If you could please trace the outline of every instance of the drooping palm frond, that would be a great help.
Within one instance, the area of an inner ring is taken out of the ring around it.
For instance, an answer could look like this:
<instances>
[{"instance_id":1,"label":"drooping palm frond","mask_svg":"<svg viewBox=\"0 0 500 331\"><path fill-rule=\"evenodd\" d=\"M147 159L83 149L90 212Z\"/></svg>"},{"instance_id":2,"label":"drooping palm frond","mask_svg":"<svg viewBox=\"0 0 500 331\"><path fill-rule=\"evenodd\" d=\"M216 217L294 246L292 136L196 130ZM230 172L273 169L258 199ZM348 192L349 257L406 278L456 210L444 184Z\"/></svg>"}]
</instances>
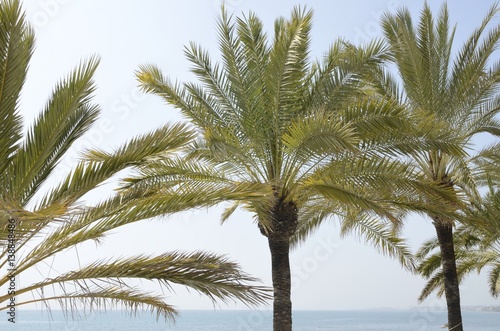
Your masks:
<instances>
[{"instance_id":1,"label":"drooping palm frond","mask_svg":"<svg viewBox=\"0 0 500 331\"><path fill-rule=\"evenodd\" d=\"M80 290L81 295L73 294L67 296L57 296L45 299L71 300L94 297L94 305L105 305L107 301L125 303L126 307L132 308L142 306L153 308L163 315L177 312L172 306L165 304L164 299L159 297L139 292L127 283L132 279L157 281L168 289L172 288L173 284L178 284L197 291L205 295L215 302L219 300L226 301L230 299L242 301L249 305L263 304L268 296L268 289L250 284L258 280L241 271L240 267L223 256L203 252L187 253L173 252L157 256L139 256L107 261L99 260L77 270L62 274L54 278L47 278L42 281L16 290L17 297L26 293L44 292L57 285L64 291L71 286ZM1 280L0 285L9 280L7 276ZM9 296L0 297L0 301L6 300ZM135 294L128 298L127 294ZM93 284L90 288L88 283Z\"/></svg>"},{"instance_id":2,"label":"drooping palm frond","mask_svg":"<svg viewBox=\"0 0 500 331\"><path fill-rule=\"evenodd\" d=\"M88 207L78 213L74 213L60 226L46 236L45 240L30 250L23 260L18 262L17 271L21 272L30 268L53 255L64 251L89 240L100 242L107 233L121 226L146 219L153 218L195 208L212 206L227 200L240 200L247 201L252 199L263 200L262 204L269 200L266 195L267 190L263 190L261 184L244 184L219 187L212 185L197 187L196 191L182 190L167 192L157 192L146 194L134 192L124 196L114 196L92 207Z\"/></svg>"},{"instance_id":3,"label":"drooping palm frond","mask_svg":"<svg viewBox=\"0 0 500 331\"><path fill-rule=\"evenodd\" d=\"M453 191L443 189L435 185L423 182L407 163L395 161L389 158L379 158L360 155L350 155L350 158L341 158L334 160L296 188L298 196L304 199L300 215L300 220L296 235L292 239L293 244L297 244L303 241L318 228L322 221L334 217L346 222L350 219L356 221L357 219L350 216L354 210L361 215L365 215L373 218L382 220L381 226L390 222L395 229L399 229L406 214L410 211L423 214L431 210L436 215L447 217L457 216L450 211L449 204L453 201L460 204ZM443 205L436 203L429 208L428 199L443 201ZM393 240L399 240L395 231ZM327 197L326 201L321 196Z\"/></svg>"},{"instance_id":4,"label":"drooping palm frond","mask_svg":"<svg viewBox=\"0 0 500 331\"><path fill-rule=\"evenodd\" d=\"M341 231L341 235L345 236L349 234L354 234L358 237L363 238L365 241L384 254L397 259L403 267L413 272L414 272L416 268L413 255L410 249L403 239L399 237L395 231L393 224L389 223L384 224L377 219L365 214L360 214L354 217L346 217L346 220L342 224Z\"/></svg>"},{"instance_id":5,"label":"drooping palm frond","mask_svg":"<svg viewBox=\"0 0 500 331\"><path fill-rule=\"evenodd\" d=\"M90 311L104 311L118 307L127 311L133 316L142 311L148 311L152 314L155 314L157 319L163 318L167 321L174 322L179 313L174 307L166 303L163 297L146 293L132 289L125 289L122 287L107 286L89 290L84 288L79 291L73 292L66 291L62 294L53 296L43 295L36 299L24 301L16 304L20 306L37 303L43 303L46 305L53 301L57 302L63 310L63 313L68 317L75 319L77 317L82 305ZM35 292L40 295L40 290Z\"/></svg>"}]
</instances>

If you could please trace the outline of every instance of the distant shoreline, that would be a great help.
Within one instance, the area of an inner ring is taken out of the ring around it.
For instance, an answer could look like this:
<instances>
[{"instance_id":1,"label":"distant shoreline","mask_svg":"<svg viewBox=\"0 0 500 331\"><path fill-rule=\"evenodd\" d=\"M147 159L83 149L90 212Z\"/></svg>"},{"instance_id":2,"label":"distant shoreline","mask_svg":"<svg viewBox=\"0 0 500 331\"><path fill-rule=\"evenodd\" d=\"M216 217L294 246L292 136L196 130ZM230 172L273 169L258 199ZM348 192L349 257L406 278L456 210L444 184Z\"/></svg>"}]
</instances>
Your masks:
<instances>
[{"instance_id":1,"label":"distant shoreline","mask_svg":"<svg viewBox=\"0 0 500 331\"><path fill-rule=\"evenodd\" d=\"M411 307L405 307L399 308L389 307L367 308L361 308L357 309L353 308L345 309L298 309L292 311L296 312L334 312L379 311L414 311L418 310L441 311L445 311L447 307L416 306ZM269 309L264 308L260 309L179 309L179 313L186 312L240 312L263 311L272 311ZM500 312L500 306L464 306L461 311L496 312ZM48 312L45 308L36 309L32 308L22 308L19 310L26 312ZM96 310L91 312L83 308L80 310L76 308L75 312L88 313L104 313ZM128 312L124 309L108 309L107 312ZM50 311L65 311L58 307L56 308L51 308Z\"/></svg>"}]
</instances>

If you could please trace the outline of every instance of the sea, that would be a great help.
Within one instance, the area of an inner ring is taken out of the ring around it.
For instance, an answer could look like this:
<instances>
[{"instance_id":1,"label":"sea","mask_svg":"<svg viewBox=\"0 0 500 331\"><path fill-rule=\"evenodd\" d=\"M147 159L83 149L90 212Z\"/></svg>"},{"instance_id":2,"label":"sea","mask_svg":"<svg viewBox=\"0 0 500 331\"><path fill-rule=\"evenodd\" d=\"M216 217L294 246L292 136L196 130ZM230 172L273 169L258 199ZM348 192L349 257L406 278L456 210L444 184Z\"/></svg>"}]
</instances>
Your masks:
<instances>
[{"instance_id":1,"label":"sea","mask_svg":"<svg viewBox=\"0 0 500 331\"><path fill-rule=\"evenodd\" d=\"M14 330L25 331L153 331L161 330L184 331L272 331L272 315L271 311L252 310L248 311L183 311L173 324L162 319L158 320L147 312L141 312L134 316L122 311L108 311L104 313L94 313L66 318L61 311L52 310L50 314L45 311L38 310L28 311L22 310L16 312L15 323L9 322L7 314L3 310L0 325L0 331ZM407 310L369 310L347 311L293 311L293 331L416 331L445 330L446 314L445 310L413 309ZM463 311L464 329L468 331L500 331L500 312L474 311Z\"/></svg>"}]
</instances>

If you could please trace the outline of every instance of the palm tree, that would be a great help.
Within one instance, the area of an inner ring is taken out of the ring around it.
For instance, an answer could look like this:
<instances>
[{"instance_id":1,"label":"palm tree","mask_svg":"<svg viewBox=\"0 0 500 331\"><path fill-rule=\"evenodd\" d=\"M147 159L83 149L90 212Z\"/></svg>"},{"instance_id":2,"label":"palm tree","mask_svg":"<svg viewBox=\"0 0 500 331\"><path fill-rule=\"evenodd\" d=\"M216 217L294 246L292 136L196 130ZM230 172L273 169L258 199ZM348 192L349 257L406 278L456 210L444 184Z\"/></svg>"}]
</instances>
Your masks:
<instances>
[{"instance_id":1,"label":"palm tree","mask_svg":"<svg viewBox=\"0 0 500 331\"><path fill-rule=\"evenodd\" d=\"M384 74L382 83L391 97L400 99L416 117L420 116L425 122L435 123L437 131L454 139L457 147L469 149L469 153L452 155L440 149L423 149L416 152L407 154L426 181L452 189L462 204L449 204L447 209L451 212L462 212L470 204L479 204L479 197L471 163L472 157L470 147L476 135L482 132L488 132L495 135L500 132L498 123L494 118L498 111L500 103L496 94L500 75L499 65L490 63L500 38L500 26L496 26L488 33L484 32L497 11L496 6L492 7L481 24L458 51L457 57L452 57L454 30L450 28L447 6L443 6L435 21L429 7L425 3L418 25L414 26L409 11L403 8L395 14L388 14L383 17L383 28L400 80L396 81L390 74ZM429 211L428 215L433 221L440 247L448 313L448 324L452 330L462 330L459 285L456 268L453 238L453 228L456 218L439 216ZM429 205L433 204L434 200L429 199Z\"/></svg>"},{"instance_id":2,"label":"palm tree","mask_svg":"<svg viewBox=\"0 0 500 331\"><path fill-rule=\"evenodd\" d=\"M12 312L14 307L36 302L59 301L64 308L71 309L81 302L91 309L106 309L106 303L119 304L134 311L140 308L149 309L166 318L173 318L177 311L161 296L133 286L133 279L156 281L168 288L175 283L187 286L216 300L238 299L248 304L260 304L266 297L266 289L250 285L255 279L241 271L239 266L223 256L202 252L187 253L175 252L152 256L142 255L112 260L102 257L91 263L74 270L67 270L52 278L44 278L32 283L16 283L17 276L36 275L39 268L52 263L55 258L87 241L101 242L107 232L120 226L141 219L128 217L124 206L131 197L115 195L107 200L91 206L86 205L84 196L119 172L158 154L176 150L187 144L196 134L184 125L165 126L149 134L133 139L113 153L89 151L70 173L51 189L47 185L56 182L55 174L59 163L78 138L88 131L99 116L100 108L91 102L95 86L92 79L99 61L93 57L79 65L68 77L57 84L45 107L24 136L22 118L19 112L19 100L34 45L34 35L17 0L7 0L0 3L0 173L0 271L0 287L6 289L0 296L0 309ZM106 160L91 161L99 154Z\"/></svg>"},{"instance_id":3,"label":"palm tree","mask_svg":"<svg viewBox=\"0 0 500 331\"><path fill-rule=\"evenodd\" d=\"M210 206L225 202L229 203L222 215L222 223L238 208L242 207L252 213L260 231L268 240L272 263L272 280L274 289L273 320L274 330L292 330L291 280L289 260L290 245L305 238L328 216L337 215L346 220L344 231L363 234L384 252L398 257L407 267L412 268L411 256L403 242L395 237L391 220L397 223L401 207L418 203L406 197L425 188L418 181L411 178L411 168L391 157L413 145L424 146L424 139L400 133L413 131L404 107L398 107L394 102L375 97L373 88L361 80L385 60L385 51L381 44L376 42L364 48L357 48L342 40L335 42L322 61L310 62L309 52L312 12L295 7L289 19L280 18L275 21L274 36L271 42L264 31L262 22L253 14L234 19L223 10L218 23L219 45L222 63L213 63L208 53L192 42L184 51L200 83L172 83L156 65L142 65L136 75L143 90L159 96L179 110L198 134L188 149L166 159L160 158L152 160L123 183L123 192L143 198L135 201L134 212L155 217L175 205L180 210Z\"/></svg>"}]
</instances>

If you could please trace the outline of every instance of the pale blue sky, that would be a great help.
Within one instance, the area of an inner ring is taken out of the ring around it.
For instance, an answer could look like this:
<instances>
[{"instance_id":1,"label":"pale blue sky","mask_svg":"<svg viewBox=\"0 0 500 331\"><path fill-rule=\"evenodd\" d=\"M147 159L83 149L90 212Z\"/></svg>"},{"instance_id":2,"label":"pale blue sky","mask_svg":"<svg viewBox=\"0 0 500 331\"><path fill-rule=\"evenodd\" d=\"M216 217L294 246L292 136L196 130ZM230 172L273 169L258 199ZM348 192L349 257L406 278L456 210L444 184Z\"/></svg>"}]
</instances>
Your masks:
<instances>
[{"instance_id":1,"label":"pale blue sky","mask_svg":"<svg viewBox=\"0 0 500 331\"><path fill-rule=\"evenodd\" d=\"M37 44L23 96L22 111L28 122L41 109L55 83L82 59L96 53L103 58L96 77L98 87L95 100L103 106L102 118L95 129L78 143L79 148L97 146L111 148L135 134L144 133L165 123L180 120L179 114L156 97L142 95L136 87L134 72L142 63L156 63L173 79L186 80L191 78L182 48L191 40L202 44L217 56L215 22L219 12L220 1L110 0L26 0L24 4L29 19L36 28ZM406 307L416 305L418 294L425 281L401 269L397 262L381 255L355 238L338 239L336 224L326 224L309 241L292 253L292 272L294 279L293 300L295 309L360 309L378 307ZM210 209L127 226L109 236L103 246L86 245L78 250L81 261L90 261L97 257L130 255L140 253L157 253L173 250L207 250L222 253L239 262L245 270L270 285L270 259L265 238L261 236L250 215L239 212L225 226L219 227L220 209ZM424 1L381 0L373 1L271 1L227 0L226 8L237 14L251 10L264 20L265 26L271 30L274 19L279 16L288 16L293 6L300 3L315 9L312 50L313 56L321 56L334 39L341 37L360 43L380 35L379 18L382 13L407 4L416 19ZM456 40L461 41L478 25L493 1L461 1L450 1L451 21L458 23ZM488 295L485 277L472 276L462 287L462 305L499 304ZM414 248L434 234L432 224L427 220L416 217L408 222L404 233ZM211 301L180 289L168 300L182 309L212 309ZM75 264L76 252L69 252L66 258L58 260L55 265L68 266ZM431 298L424 305L443 305L444 301ZM428 1L436 14L442 1ZM221 305L225 309L245 308L240 305ZM72 165L69 160L62 165L65 170ZM104 195L109 186L100 191ZM19 280L27 284L29 278Z\"/></svg>"}]
</instances>

